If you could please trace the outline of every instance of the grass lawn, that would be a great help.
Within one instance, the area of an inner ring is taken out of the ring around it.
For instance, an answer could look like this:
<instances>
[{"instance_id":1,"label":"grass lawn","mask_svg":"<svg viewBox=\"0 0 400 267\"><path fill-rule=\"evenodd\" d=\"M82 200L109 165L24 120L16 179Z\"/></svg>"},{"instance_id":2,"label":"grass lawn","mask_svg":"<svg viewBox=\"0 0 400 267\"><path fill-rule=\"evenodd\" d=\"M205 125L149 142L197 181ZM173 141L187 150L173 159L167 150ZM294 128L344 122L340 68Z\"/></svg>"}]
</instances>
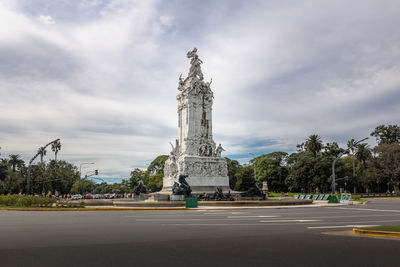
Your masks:
<instances>
[{"instance_id":1,"label":"grass lawn","mask_svg":"<svg viewBox=\"0 0 400 267\"><path fill-rule=\"evenodd\" d=\"M383 231L396 232L400 232L400 225L394 225L392 226L380 226L372 227L362 228L360 229L367 230L372 230Z\"/></svg>"}]
</instances>

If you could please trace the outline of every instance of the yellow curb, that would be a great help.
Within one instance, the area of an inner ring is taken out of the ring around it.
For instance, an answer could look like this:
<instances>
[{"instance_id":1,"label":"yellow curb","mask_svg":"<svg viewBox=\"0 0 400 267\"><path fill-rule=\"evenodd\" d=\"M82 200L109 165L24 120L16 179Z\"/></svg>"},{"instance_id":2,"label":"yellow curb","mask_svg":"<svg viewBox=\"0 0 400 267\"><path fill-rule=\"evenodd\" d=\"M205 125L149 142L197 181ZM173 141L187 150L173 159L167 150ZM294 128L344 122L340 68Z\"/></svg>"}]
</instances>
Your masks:
<instances>
[{"instance_id":1,"label":"yellow curb","mask_svg":"<svg viewBox=\"0 0 400 267\"><path fill-rule=\"evenodd\" d=\"M15 211L116 211L137 210L186 210L190 208L178 208L180 207L175 208L171 208L165 207L167 208L162 208L156 207L158 208L0 208L0 210Z\"/></svg>"},{"instance_id":2,"label":"yellow curb","mask_svg":"<svg viewBox=\"0 0 400 267\"><path fill-rule=\"evenodd\" d=\"M370 230L355 228L353 228L353 233L356 234L361 235L378 236L383 236L387 237L400 238L400 232L381 231L377 230Z\"/></svg>"}]
</instances>

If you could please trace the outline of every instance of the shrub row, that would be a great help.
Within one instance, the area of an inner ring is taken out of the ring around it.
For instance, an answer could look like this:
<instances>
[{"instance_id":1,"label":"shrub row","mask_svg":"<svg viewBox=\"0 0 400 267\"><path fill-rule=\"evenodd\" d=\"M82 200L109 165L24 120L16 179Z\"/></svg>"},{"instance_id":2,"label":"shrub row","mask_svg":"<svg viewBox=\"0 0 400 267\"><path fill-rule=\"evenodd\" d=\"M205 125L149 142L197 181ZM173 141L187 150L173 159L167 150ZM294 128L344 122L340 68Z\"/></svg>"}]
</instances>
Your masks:
<instances>
[{"instance_id":1,"label":"shrub row","mask_svg":"<svg viewBox=\"0 0 400 267\"><path fill-rule=\"evenodd\" d=\"M51 207L56 201L55 199L46 197L25 196L5 195L1 195L0 198L0 206L15 207Z\"/></svg>"}]
</instances>

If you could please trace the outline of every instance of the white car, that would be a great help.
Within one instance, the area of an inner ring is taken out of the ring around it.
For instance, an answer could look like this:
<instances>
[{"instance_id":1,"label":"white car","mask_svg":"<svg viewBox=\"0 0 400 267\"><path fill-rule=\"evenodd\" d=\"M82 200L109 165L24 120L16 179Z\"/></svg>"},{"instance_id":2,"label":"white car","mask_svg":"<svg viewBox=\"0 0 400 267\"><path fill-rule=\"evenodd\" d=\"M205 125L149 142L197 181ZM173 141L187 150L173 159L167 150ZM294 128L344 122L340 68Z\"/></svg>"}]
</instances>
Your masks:
<instances>
[{"instance_id":1,"label":"white car","mask_svg":"<svg viewBox=\"0 0 400 267\"><path fill-rule=\"evenodd\" d=\"M79 200L83 198L82 195L78 194L74 195L72 195L71 198L71 200Z\"/></svg>"}]
</instances>

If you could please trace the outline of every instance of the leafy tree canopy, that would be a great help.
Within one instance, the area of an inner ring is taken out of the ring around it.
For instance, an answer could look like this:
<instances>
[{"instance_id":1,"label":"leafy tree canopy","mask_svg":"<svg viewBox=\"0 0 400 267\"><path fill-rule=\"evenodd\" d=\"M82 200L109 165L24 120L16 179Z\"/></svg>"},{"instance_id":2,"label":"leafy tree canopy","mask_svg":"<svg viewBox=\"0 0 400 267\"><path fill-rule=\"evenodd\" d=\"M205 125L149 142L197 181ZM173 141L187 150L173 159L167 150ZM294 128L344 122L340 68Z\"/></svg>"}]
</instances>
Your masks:
<instances>
[{"instance_id":1,"label":"leafy tree canopy","mask_svg":"<svg viewBox=\"0 0 400 267\"><path fill-rule=\"evenodd\" d=\"M379 145L380 144L382 143L385 144L400 143L400 127L397 125L390 125L386 126L384 125L380 125L375 128L375 129L370 135L375 137Z\"/></svg>"}]
</instances>

